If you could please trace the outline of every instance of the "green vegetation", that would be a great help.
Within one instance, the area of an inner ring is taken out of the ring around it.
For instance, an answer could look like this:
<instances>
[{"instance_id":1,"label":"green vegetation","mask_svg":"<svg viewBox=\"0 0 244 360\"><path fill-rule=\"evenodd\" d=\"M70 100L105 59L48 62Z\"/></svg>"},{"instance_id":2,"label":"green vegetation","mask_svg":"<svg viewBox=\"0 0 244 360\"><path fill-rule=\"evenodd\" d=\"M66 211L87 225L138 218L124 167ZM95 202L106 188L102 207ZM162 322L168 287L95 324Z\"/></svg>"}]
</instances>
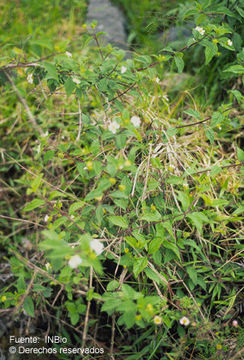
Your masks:
<instances>
[{"instance_id":1,"label":"green vegetation","mask_svg":"<svg viewBox=\"0 0 244 360\"><path fill-rule=\"evenodd\" d=\"M28 1L11 1L1 4L1 34L0 85L2 90L0 127L1 189L0 237L1 241L0 295L1 317L8 325L3 342L7 350L9 338L23 318L28 320L25 334L42 338L47 334L68 338L66 344L55 344L56 353L51 358L68 359L61 351L62 347L103 349L103 354L85 354L84 359L170 360L201 359L240 359L243 355L243 182L244 157L243 144L243 94L244 57L241 23L244 11L241 1L172 2L170 8L161 2L140 1L140 12L138 16L138 1L122 2L132 31L129 37L137 46L130 59L124 60L125 52L100 43L100 35L84 22L86 1L33 1L30 6ZM166 12L163 27L189 22L193 24L191 37L180 47L168 44L151 43L141 24L153 25L152 35L160 26L159 13Z\"/></svg>"}]
</instances>

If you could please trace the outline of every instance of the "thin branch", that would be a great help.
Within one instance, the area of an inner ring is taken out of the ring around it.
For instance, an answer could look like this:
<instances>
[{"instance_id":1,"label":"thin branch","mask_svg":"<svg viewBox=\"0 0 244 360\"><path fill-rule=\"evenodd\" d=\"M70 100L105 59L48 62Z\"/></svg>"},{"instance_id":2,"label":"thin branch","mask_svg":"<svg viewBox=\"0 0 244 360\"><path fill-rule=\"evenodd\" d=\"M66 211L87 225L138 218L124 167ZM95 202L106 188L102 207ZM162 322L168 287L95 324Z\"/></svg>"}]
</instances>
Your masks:
<instances>
[{"instance_id":1,"label":"thin branch","mask_svg":"<svg viewBox=\"0 0 244 360\"><path fill-rule=\"evenodd\" d=\"M39 134L43 136L44 134L43 130L42 130L36 122L36 121L26 101L22 96L16 86L14 82L8 72L8 71L3 70L3 71L5 75L8 79L13 88L19 99L26 111L28 115L30 121L35 129L36 130L40 133Z\"/></svg>"},{"instance_id":2,"label":"thin branch","mask_svg":"<svg viewBox=\"0 0 244 360\"><path fill-rule=\"evenodd\" d=\"M82 126L82 116L81 109L80 100L78 100L78 104L79 110L78 115L79 113L79 127L77 136L76 141L79 141L80 139L81 132Z\"/></svg>"},{"instance_id":3,"label":"thin branch","mask_svg":"<svg viewBox=\"0 0 244 360\"><path fill-rule=\"evenodd\" d=\"M88 326L89 316L91 301L90 299L87 304L87 306L85 318L83 333L82 338L82 348L86 347L85 346L87 335ZM89 286L89 290L93 289L92 288L93 274L93 269L94 268L90 267L90 273Z\"/></svg>"}]
</instances>

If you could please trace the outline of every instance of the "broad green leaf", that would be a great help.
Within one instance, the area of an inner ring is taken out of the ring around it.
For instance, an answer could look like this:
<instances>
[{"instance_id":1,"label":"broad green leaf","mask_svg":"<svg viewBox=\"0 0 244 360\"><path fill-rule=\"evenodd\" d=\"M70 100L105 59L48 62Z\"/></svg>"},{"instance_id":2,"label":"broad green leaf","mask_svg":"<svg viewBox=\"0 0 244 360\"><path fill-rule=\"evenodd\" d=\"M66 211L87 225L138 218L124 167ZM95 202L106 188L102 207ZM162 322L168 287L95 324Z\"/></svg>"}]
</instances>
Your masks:
<instances>
[{"instance_id":1,"label":"broad green leaf","mask_svg":"<svg viewBox=\"0 0 244 360\"><path fill-rule=\"evenodd\" d=\"M108 290L106 291L113 291L119 287L119 282L117 280L113 280L109 282L106 289Z\"/></svg>"},{"instance_id":2,"label":"broad green leaf","mask_svg":"<svg viewBox=\"0 0 244 360\"><path fill-rule=\"evenodd\" d=\"M226 69L222 71L225 72L231 72L235 74L240 74L240 75L244 74L244 66L240 65L233 65L229 67Z\"/></svg>"},{"instance_id":3,"label":"broad green leaf","mask_svg":"<svg viewBox=\"0 0 244 360\"><path fill-rule=\"evenodd\" d=\"M196 110L192 109L188 109L184 111L184 113L199 120L201 120L201 118L202 118L200 113Z\"/></svg>"},{"instance_id":4,"label":"broad green leaf","mask_svg":"<svg viewBox=\"0 0 244 360\"><path fill-rule=\"evenodd\" d=\"M56 65L52 63L44 62L42 64L47 72L47 76L46 74L45 79L56 79L54 80L59 81L57 69L56 71Z\"/></svg>"},{"instance_id":5,"label":"broad green leaf","mask_svg":"<svg viewBox=\"0 0 244 360\"><path fill-rule=\"evenodd\" d=\"M136 279L140 273L147 267L148 261L146 257L145 258L135 259L134 261L133 268L133 272L135 276Z\"/></svg>"},{"instance_id":6,"label":"broad green leaf","mask_svg":"<svg viewBox=\"0 0 244 360\"><path fill-rule=\"evenodd\" d=\"M186 270L188 274L194 285L197 285L198 275L196 270L192 267L187 267Z\"/></svg>"},{"instance_id":7,"label":"broad green leaf","mask_svg":"<svg viewBox=\"0 0 244 360\"><path fill-rule=\"evenodd\" d=\"M115 225L123 228L124 229L128 228L129 225L127 219L124 218L126 217L118 216L109 216L108 219L111 223Z\"/></svg>"},{"instance_id":8,"label":"broad green leaf","mask_svg":"<svg viewBox=\"0 0 244 360\"><path fill-rule=\"evenodd\" d=\"M151 269L150 268L146 268L144 271L147 277L152 280L159 284L160 283L162 282L160 277Z\"/></svg>"},{"instance_id":9,"label":"broad green leaf","mask_svg":"<svg viewBox=\"0 0 244 360\"><path fill-rule=\"evenodd\" d=\"M184 60L182 59L183 55L183 53L176 53L174 57L174 60L177 67L179 73L181 73L183 71L184 67Z\"/></svg>"},{"instance_id":10,"label":"broad green leaf","mask_svg":"<svg viewBox=\"0 0 244 360\"><path fill-rule=\"evenodd\" d=\"M85 204L85 202L81 201L79 201L74 203L70 206L69 211L69 215L71 215L75 213L78 209L82 208Z\"/></svg>"},{"instance_id":11,"label":"broad green leaf","mask_svg":"<svg viewBox=\"0 0 244 360\"><path fill-rule=\"evenodd\" d=\"M158 221L162 219L160 218L162 218L160 213L156 210L153 212L145 211L145 212L141 218L139 219L141 220L145 220L149 222Z\"/></svg>"},{"instance_id":12,"label":"broad green leaf","mask_svg":"<svg viewBox=\"0 0 244 360\"><path fill-rule=\"evenodd\" d=\"M41 206L45 204L45 201L41 199L35 199L33 200L29 203L27 204L23 210L24 211L31 211L35 209L40 207Z\"/></svg>"},{"instance_id":13,"label":"broad green leaf","mask_svg":"<svg viewBox=\"0 0 244 360\"><path fill-rule=\"evenodd\" d=\"M64 86L67 96L70 96L76 87L75 83L70 79L72 78L69 78L65 81Z\"/></svg>"},{"instance_id":14,"label":"broad green leaf","mask_svg":"<svg viewBox=\"0 0 244 360\"><path fill-rule=\"evenodd\" d=\"M151 254L152 254L159 250L159 249L161 245L164 240L162 237L156 237L152 240L151 241L149 245L149 249L148 253Z\"/></svg>"},{"instance_id":15,"label":"broad green leaf","mask_svg":"<svg viewBox=\"0 0 244 360\"><path fill-rule=\"evenodd\" d=\"M239 161L244 161L244 151L238 147L237 148L237 157Z\"/></svg>"},{"instance_id":16,"label":"broad green leaf","mask_svg":"<svg viewBox=\"0 0 244 360\"><path fill-rule=\"evenodd\" d=\"M188 209L190 205L190 198L188 194L186 192L178 191L178 198L182 205L182 207L184 211L188 210Z\"/></svg>"},{"instance_id":17,"label":"broad green leaf","mask_svg":"<svg viewBox=\"0 0 244 360\"><path fill-rule=\"evenodd\" d=\"M26 311L27 315L32 316L30 317L35 317L34 308L34 304L32 298L29 296L27 296L24 302L24 310Z\"/></svg>"},{"instance_id":18,"label":"broad green leaf","mask_svg":"<svg viewBox=\"0 0 244 360\"><path fill-rule=\"evenodd\" d=\"M207 65L217 53L218 51L218 46L215 44L211 42L207 41L205 43L205 64Z\"/></svg>"}]
</instances>

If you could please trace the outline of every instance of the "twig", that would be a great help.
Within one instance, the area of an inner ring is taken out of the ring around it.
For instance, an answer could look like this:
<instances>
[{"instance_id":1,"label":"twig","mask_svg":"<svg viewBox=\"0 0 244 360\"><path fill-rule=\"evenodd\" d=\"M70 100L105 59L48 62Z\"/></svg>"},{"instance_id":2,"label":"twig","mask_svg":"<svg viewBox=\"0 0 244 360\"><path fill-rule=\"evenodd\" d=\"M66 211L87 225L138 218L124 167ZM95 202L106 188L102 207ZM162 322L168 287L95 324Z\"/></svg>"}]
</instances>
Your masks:
<instances>
[{"instance_id":1,"label":"twig","mask_svg":"<svg viewBox=\"0 0 244 360\"><path fill-rule=\"evenodd\" d=\"M30 291L33 285L36 275L37 271L35 270L34 269L34 273L28 286L26 290L21 299L20 303L18 304L13 312L13 315L15 315L22 306L25 300L29 294Z\"/></svg>"},{"instance_id":2,"label":"twig","mask_svg":"<svg viewBox=\"0 0 244 360\"><path fill-rule=\"evenodd\" d=\"M147 161L147 167L145 180L143 192L142 197L142 202L144 201L145 197L145 195L147 187L149 172L150 162L152 150L152 144L149 144L149 153Z\"/></svg>"},{"instance_id":3,"label":"twig","mask_svg":"<svg viewBox=\"0 0 244 360\"><path fill-rule=\"evenodd\" d=\"M112 328L111 339L110 352L110 356L111 360L114 360L113 352L114 348L114 344L115 332L115 314L113 314L112 317Z\"/></svg>"},{"instance_id":4,"label":"twig","mask_svg":"<svg viewBox=\"0 0 244 360\"><path fill-rule=\"evenodd\" d=\"M33 224L37 226L45 228L45 226L38 224L38 223L27 220L17 218L13 218L8 216L2 215L0 215L0 218L2 218L10 220L22 222L27 223Z\"/></svg>"},{"instance_id":5,"label":"twig","mask_svg":"<svg viewBox=\"0 0 244 360\"><path fill-rule=\"evenodd\" d=\"M77 136L76 141L79 141L80 139L81 132L82 126L82 116L81 109L80 100L78 100L79 114L78 112L79 116L79 127Z\"/></svg>"},{"instance_id":6,"label":"twig","mask_svg":"<svg viewBox=\"0 0 244 360\"><path fill-rule=\"evenodd\" d=\"M4 70L3 71L5 75L8 79L13 88L19 99L26 111L28 115L30 121L35 129L36 130L40 133L39 134L43 136L44 134L43 130L42 130L36 122L32 113L26 101L22 96L16 86L14 82L8 72L9 71Z\"/></svg>"},{"instance_id":7,"label":"twig","mask_svg":"<svg viewBox=\"0 0 244 360\"><path fill-rule=\"evenodd\" d=\"M85 318L83 333L82 338L82 349L83 347L84 349L87 336L88 324L89 318L89 314L91 302L91 300L89 300L87 304L87 306ZM89 290L93 289L92 288L93 273L93 269L94 268L90 267L90 273L89 286Z\"/></svg>"}]
</instances>

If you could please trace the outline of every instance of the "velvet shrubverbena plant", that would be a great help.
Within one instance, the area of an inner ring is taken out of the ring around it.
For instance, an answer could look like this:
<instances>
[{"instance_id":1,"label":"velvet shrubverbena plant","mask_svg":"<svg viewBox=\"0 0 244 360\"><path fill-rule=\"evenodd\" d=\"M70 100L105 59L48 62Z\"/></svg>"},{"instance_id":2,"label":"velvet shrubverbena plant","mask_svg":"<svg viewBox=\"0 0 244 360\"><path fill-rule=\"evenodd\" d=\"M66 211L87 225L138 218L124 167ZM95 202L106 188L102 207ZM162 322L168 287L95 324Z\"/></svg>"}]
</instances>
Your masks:
<instances>
[{"instance_id":1,"label":"velvet shrubverbena plant","mask_svg":"<svg viewBox=\"0 0 244 360\"><path fill-rule=\"evenodd\" d=\"M175 102L162 82L169 63L180 72L184 69L184 57L188 50L207 43L204 48L217 46L212 37L216 38L218 27L211 29L200 19L193 31L194 39L183 51L164 49L165 55L136 55L124 61L124 51L100 45L100 37L83 26L77 50L65 41L56 44L60 51L56 54L51 53L52 45L44 41L38 45L41 57L36 56L36 44L29 43L16 61L2 59L1 70L4 90L4 101L10 105L3 108L3 117L10 117L13 135L5 122L1 124L3 144L2 150L4 182L11 185L3 204L4 250L16 282L3 287L0 298L3 309L24 310L29 317L38 317L39 308L46 311L45 315L63 320L66 334L71 325L70 344L91 347L94 334L107 346L108 352L129 359L149 358L154 359L186 359L192 356L213 359L222 354L226 357L234 356L241 348L241 281L242 277L241 242L243 231L242 177L244 156L240 141L233 130L241 126L240 108L244 97L235 88L227 102L217 104L215 111L202 109L193 91L183 91ZM226 52L237 53L222 33L218 38L219 42L226 41ZM14 221L12 228L6 219ZM82 324L82 344L79 329ZM15 125L15 114L20 115ZM109 330L105 335L105 322ZM79 337L72 337L76 330ZM10 181L11 170L14 175Z\"/></svg>"}]
</instances>

